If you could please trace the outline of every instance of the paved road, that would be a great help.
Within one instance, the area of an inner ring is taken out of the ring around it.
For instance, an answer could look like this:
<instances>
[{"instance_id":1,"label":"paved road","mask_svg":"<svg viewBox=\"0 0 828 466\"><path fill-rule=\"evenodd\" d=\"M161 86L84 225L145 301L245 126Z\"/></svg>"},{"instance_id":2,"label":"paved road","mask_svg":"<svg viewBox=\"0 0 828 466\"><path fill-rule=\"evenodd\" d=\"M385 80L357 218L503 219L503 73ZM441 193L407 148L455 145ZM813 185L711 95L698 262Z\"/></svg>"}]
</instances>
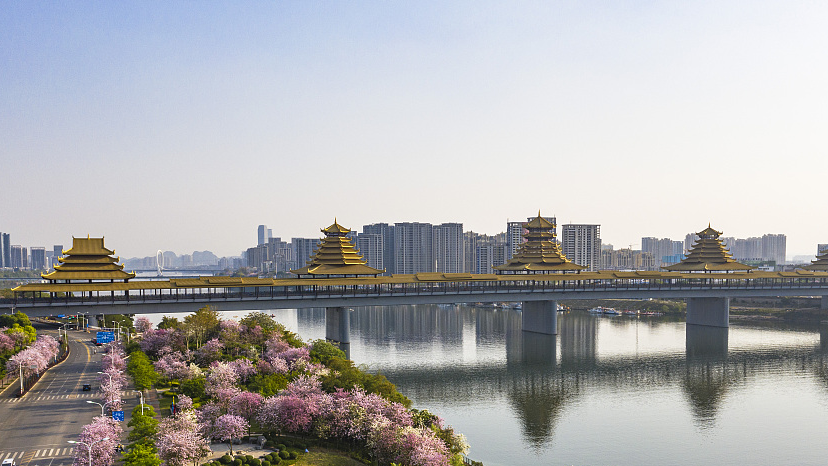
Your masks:
<instances>
[{"instance_id":1,"label":"paved road","mask_svg":"<svg viewBox=\"0 0 828 466\"><path fill-rule=\"evenodd\" d=\"M70 466L73 461L73 445L66 442L76 439L82 427L90 422L93 417L100 414L100 406L86 403L86 400L100 401L95 389L97 385L97 371L101 370L100 353L92 354L91 334L69 330L70 355L65 361L49 370L25 396L19 399L15 396L20 387L12 385L0 394L0 460L13 457L19 466ZM43 333L56 336L55 328L34 323L39 335ZM125 410L137 405L131 392L124 392ZM82 392L83 383L92 383L93 392Z\"/></svg>"}]
</instances>

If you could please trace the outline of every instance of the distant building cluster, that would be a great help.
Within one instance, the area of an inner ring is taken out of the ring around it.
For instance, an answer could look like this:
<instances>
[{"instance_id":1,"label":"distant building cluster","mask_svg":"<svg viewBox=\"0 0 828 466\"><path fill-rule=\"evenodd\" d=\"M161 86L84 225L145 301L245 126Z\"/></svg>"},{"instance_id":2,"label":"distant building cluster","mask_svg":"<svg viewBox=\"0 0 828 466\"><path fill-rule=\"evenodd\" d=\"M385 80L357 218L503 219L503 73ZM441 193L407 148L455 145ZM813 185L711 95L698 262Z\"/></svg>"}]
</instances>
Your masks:
<instances>
[{"instance_id":1,"label":"distant building cluster","mask_svg":"<svg viewBox=\"0 0 828 466\"><path fill-rule=\"evenodd\" d=\"M525 240L524 236L526 222L506 222L506 232L493 235L488 235L464 230L462 223L449 223L435 224L418 222L376 223L363 226L361 232L353 231L349 234L368 266L385 271L385 275L435 272L440 273L493 273L493 267L504 264L511 259ZM293 238L288 242L271 236L272 232L266 225L260 225L257 230L260 243L256 246L247 249L244 255L245 265L261 273L286 272L303 267L312 255L320 240L316 238ZM599 270L601 263L600 225L562 225L561 244L565 256L590 270ZM546 217L552 224L556 223L554 217Z\"/></svg>"},{"instance_id":2,"label":"distant building cluster","mask_svg":"<svg viewBox=\"0 0 828 466\"><path fill-rule=\"evenodd\" d=\"M527 222L507 220L504 232L491 235L464 230L462 223L431 224L418 222L376 223L362 226L361 232L355 229L347 235L371 268L383 270L386 275L432 272L445 273L492 273L494 267L507 263L519 250L525 239ZM552 230L565 257L588 270L656 270L681 262L698 239L695 233L687 234L683 241L668 238L642 237L640 249L626 248L615 249L611 244L602 244L599 224L566 224L558 226L555 217L542 217L554 226ZM123 261L126 270L155 270L159 264L166 269L207 268L221 270L235 270L246 267L259 274L286 273L304 267L319 245L320 238L292 238L288 241L273 235L273 230L260 224L257 229L258 244L247 249L238 257L218 257L210 251L195 251L191 254L178 255L170 251L147 257L127 259ZM722 242L735 260L765 269L780 269L786 262L786 236L782 234L765 234L760 237L738 238L722 236ZM0 232L0 268L46 270L54 268L63 252L63 246L43 247L26 247L12 243L9 233ZM828 244L818 244L816 254L828 253Z\"/></svg>"},{"instance_id":3,"label":"distant building cluster","mask_svg":"<svg viewBox=\"0 0 828 466\"><path fill-rule=\"evenodd\" d=\"M625 249L614 250L611 245L605 245L601 259L602 268L606 270L657 270L681 262L699 239L695 232L685 235L684 241L673 240L669 238L641 237L641 250ZM786 234L766 234L761 237L753 237L744 239L731 237L721 237L722 242L735 260L765 269L771 270L782 267L786 261Z\"/></svg>"}]
</instances>

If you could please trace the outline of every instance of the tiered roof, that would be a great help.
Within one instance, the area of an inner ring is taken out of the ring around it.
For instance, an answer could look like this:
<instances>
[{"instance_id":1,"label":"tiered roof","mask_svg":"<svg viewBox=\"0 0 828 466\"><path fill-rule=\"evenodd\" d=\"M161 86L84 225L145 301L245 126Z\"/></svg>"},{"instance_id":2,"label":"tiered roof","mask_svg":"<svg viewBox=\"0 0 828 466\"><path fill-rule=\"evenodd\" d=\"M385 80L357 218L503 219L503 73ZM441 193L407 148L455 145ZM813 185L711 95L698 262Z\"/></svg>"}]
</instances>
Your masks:
<instances>
[{"instance_id":1,"label":"tiered roof","mask_svg":"<svg viewBox=\"0 0 828 466\"><path fill-rule=\"evenodd\" d=\"M62 251L64 257L57 259L61 264L56 266L53 272L41 275L42 278L52 281L64 281L68 282L79 281L106 280L110 281L121 280L126 281L135 277L134 273L123 272L123 265L117 264L119 257L113 257L115 251L104 248L104 238L73 238L73 245L71 249Z\"/></svg>"},{"instance_id":2,"label":"tiered roof","mask_svg":"<svg viewBox=\"0 0 828 466\"><path fill-rule=\"evenodd\" d=\"M291 272L300 276L322 277L337 276L354 276L369 275L376 276L385 272L366 265L367 262L351 242L351 239L347 236L351 230L338 224L335 219L335 223L321 231L326 235L305 267Z\"/></svg>"},{"instance_id":3,"label":"tiered roof","mask_svg":"<svg viewBox=\"0 0 828 466\"><path fill-rule=\"evenodd\" d=\"M523 236L528 240L522 244L516 254L505 264L493 267L497 272L516 273L548 273L574 271L580 271L587 267L576 264L566 258L555 240L556 236L554 232L555 224L543 218L538 211L538 216L530 221L524 226L527 231Z\"/></svg>"},{"instance_id":4,"label":"tiered roof","mask_svg":"<svg viewBox=\"0 0 828 466\"><path fill-rule=\"evenodd\" d=\"M693 245L688 253L686 258L679 263L662 267L663 269L673 271L700 272L722 272L751 270L756 268L735 261L722 243L720 237L723 233L709 227L695 234L700 238Z\"/></svg>"},{"instance_id":5,"label":"tiered roof","mask_svg":"<svg viewBox=\"0 0 828 466\"><path fill-rule=\"evenodd\" d=\"M828 250L822 254L816 256L816 260L812 261L810 265L803 267L803 269L814 271L828 271Z\"/></svg>"}]
</instances>

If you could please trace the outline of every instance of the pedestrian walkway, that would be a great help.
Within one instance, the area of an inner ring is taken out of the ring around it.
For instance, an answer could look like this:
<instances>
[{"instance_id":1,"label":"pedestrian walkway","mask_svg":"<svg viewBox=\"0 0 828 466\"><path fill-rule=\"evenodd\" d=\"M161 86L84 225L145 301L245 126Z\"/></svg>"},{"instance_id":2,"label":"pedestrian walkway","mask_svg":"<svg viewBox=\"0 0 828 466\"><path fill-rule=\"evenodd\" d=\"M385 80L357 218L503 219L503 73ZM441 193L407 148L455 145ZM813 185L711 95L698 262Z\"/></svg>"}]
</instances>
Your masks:
<instances>
[{"instance_id":1,"label":"pedestrian walkway","mask_svg":"<svg viewBox=\"0 0 828 466\"><path fill-rule=\"evenodd\" d=\"M9 452L0 452L0 461L8 459L14 459L17 463L21 463L23 459L27 456L27 452L33 459L40 458L51 458L55 457L68 456L72 455L74 451L74 447L65 447L63 448L48 448L36 450Z\"/></svg>"},{"instance_id":2,"label":"pedestrian walkway","mask_svg":"<svg viewBox=\"0 0 828 466\"><path fill-rule=\"evenodd\" d=\"M100 398L100 393L96 392L86 392L84 393L78 393L59 395L38 395L22 398L8 398L0 399L0 403L36 402L41 401L67 399L96 399ZM122 391L122 397L125 398L135 396L134 392L130 391Z\"/></svg>"}]
</instances>

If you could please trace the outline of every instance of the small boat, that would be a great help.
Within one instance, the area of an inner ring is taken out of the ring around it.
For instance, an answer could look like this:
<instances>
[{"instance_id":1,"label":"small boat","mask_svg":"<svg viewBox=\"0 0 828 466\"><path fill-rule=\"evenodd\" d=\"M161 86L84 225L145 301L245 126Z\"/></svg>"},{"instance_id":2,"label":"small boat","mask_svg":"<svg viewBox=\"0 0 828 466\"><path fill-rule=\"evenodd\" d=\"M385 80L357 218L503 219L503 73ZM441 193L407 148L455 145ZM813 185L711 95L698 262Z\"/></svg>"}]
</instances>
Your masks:
<instances>
[{"instance_id":1,"label":"small boat","mask_svg":"<svg viewBox=\"0 0 828 466\"><path fill-rule=\"evenodd\" d=\"M591 314L603 314L603 308L601 306L590 309L588 312Z\"/></svg>"},{"instance_id":2,"label":"small boat","mask_svg":"<svg viewBox=\"0 0 828 466\"><path fill-rule=\"evenodd\" d=\"M603 314L606 315L619 315L620 313L616 310L613 308L603 308Z\"/></svg>"}]
</instances>

